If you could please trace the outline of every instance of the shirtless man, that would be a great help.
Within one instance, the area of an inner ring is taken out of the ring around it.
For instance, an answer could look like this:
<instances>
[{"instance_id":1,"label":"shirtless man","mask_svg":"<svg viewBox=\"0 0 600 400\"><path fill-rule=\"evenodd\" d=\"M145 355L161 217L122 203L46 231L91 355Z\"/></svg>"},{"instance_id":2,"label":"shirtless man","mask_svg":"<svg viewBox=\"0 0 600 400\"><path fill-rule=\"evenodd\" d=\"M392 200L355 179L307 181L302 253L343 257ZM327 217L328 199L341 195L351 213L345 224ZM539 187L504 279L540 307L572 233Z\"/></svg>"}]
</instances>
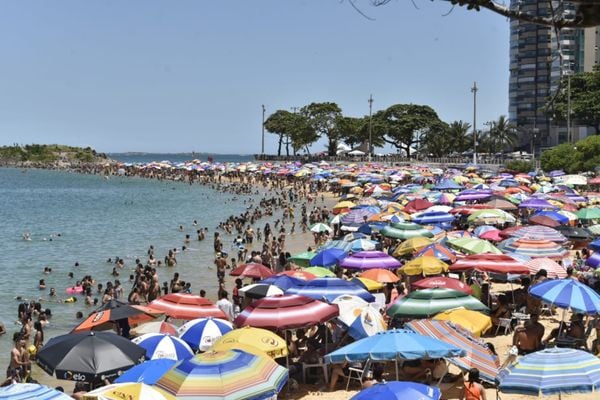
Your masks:
<instances>
[{"instance_id":1,"label":"shirtless man","mask_svg":"<svg viewBox=\"0 0 600 400\"><path fill-rule=\"evenodd\" d=\"M15 382L20 382L22 375L22 369L26 367L27 363L22 361L22 350L24 350L26 345L26 341L20 338L18 333L14 336L15 344L11 352L10 364L7 370L7 379L10 379Z\"/></svg>"},{"instance_id":2,"label":"shirtless man","mask_svg":"<svg viewBox=\"0 0 600 400\"><path fill-rule=\"evenodd\" d=\"M513 345L517 347L520 355L528 354L536 351L542 348L542 341L544 334L545 328L539 321L539 314L533 313L535 314L531 314L530 319L525 326L516 328L513 337Z\"/></svg>"}]
</instances>

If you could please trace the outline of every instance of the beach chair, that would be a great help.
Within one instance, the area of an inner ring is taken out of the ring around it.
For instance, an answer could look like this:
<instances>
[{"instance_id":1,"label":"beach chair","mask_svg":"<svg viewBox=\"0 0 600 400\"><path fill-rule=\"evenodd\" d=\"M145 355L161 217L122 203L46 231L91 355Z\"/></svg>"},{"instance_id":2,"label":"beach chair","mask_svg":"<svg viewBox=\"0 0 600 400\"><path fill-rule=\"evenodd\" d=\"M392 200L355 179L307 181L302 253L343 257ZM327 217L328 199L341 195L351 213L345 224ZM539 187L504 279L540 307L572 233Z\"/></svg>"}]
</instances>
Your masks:
<instances>
[{"instance_id":1,"label":"beach chair","mask_svg":"<svg viewBox=\"0 0 600 400\"><path fill-rule=\"evenodd\" d=\"M350 366L348 369L348 374L343 377L347 380L346 391L348 391L351 381L357 381L360 387L362 387L362 383L367 376L370 372L371 365L370 361L366 361L362 369L357 367Z\"/></svg>"},{"instance_id":2,"label":"beach chair","mask_svg":"<svg viewBox=\"0 0 600 400\"><path fill-rule=\"evenodd\" d=\"M512 318L499 318L499 322L496 329L495 336L497 336L500 329L502 328L504 329L504 333L505 335L512 332Z\"/></svg>"},{"instance_id":3,"label":"beach chair","mask_svg":"<svg viewBox=\"0 0 600 400\"><path fill-rule=\"evenodd\" d=\"M594 321L590 320L585 330L583 338L574 338L567 336L560 336L555 339L555 347L563 347L579 349L583 349L586 351L590 351L588 344L588 340L593 330L594 325Z\"/></svg>"}]
</instances>

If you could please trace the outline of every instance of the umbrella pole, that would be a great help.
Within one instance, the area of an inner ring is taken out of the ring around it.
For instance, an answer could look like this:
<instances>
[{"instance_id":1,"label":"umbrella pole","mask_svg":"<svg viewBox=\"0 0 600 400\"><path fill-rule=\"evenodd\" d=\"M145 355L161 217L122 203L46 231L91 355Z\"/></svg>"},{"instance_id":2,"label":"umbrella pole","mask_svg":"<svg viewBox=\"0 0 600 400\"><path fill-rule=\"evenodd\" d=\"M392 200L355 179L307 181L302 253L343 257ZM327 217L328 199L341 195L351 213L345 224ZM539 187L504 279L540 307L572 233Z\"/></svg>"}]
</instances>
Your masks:
<instances>
[{"instance_id":1,"label":"umbrella pole","mask_svg":"<svg viewBox=\"0 0 600 400\"><path fill-rule=\"evenodd\" d=\"M396 357L395 362L395 367L396 377L396 381L400 380L399 379L399 371L398 364L398 360Z\"/></svg>"},{"instance_id":2,"label":"umbrella pole","mask_svg":"<svg viewBox=\"0 0 600 400\"><path fill-rule=\"evenodd\" d=\"M286 351L286 367L288 370L288 375L289 373L289 351ZM291 383L291 377L288 378L287 386L287 390L288 394L290 393L291 389L290 387ZM288 330L286 329L284 330L285 334L285 338L286 348L288 345L288 340L287 342L288 336Z\"/></svg>"}]
</instances>

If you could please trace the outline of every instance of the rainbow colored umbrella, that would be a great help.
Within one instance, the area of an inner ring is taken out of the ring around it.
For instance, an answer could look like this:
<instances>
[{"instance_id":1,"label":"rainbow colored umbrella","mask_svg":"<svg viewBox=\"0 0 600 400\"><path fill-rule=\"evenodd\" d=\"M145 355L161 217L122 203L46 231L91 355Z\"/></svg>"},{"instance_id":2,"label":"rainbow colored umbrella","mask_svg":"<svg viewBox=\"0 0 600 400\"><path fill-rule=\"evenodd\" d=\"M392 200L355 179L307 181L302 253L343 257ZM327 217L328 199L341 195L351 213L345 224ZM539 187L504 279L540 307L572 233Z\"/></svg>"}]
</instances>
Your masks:
<instances>
[{"instance_id":1,"label":"rainbow colored umbrella","mask_svg":"<svg viewBox=\"0 0 600 400\"><path fill-rule=\"evenodd\" d=\"M429 245L428 245L420 250L415 254L415 257L424 256L431 256L439 259L443 261L448 263L452 263L456 261L456 255L446 247L439 243L434 243Z\"/></svg>"},{"instance_id":2,"label":"rainbow colored umbrella","mask_svg":"<svg viewBox=\"0 0 600 400\"><path fill-rule=\"evenodd\" d=\"M466 356L460 357L448 358L449 361L465 371L474 368L479 369L481 379L489 383L493 383L499 371L500 366L498 357L492 353L482 340L476 338L466 330L448 321L432 320L415 320L406 324L407 328L418 333L438 339L466 350Z\"/></svg>"},{"instance_id":3,"label":"rainbow colored umbrella","mask_svg":"<svg viewBox=\"0 0 600 400\"><path fill-rule=\"evenodd\" d=\"M159 379L155 385L179 399L197 399L201 398L210 399L244 400L251 399L268 399L276 396L288 379L288 370L271 359L267 357L256 356L240 350L231 350L222 352L207 352L179 363Z\"/></svg>"},{"instance_id":4,"label":"rainbow colored umbrella","mask_svg":"<svg viewBox=\"0 0 600 400\"><path fill-rule=\"evenodd\" d=\"M565 243L568 239L562 234L557 230L547 226L539 225L532 225L519 228L509 233L509 236L517 238L527 238L532 239L547 240L558 243Z\"/></svg>"},{"instance_id":5,"label":"rainbow colored umbrella","mask_svg":"<svg viewBox=\"0 0 600 400\"><path fill-rule=\"evenodd\" d=\"M548 240L544 240L521 238L510 242L506 241L501 244L500 247L503 251L509 252L533 258L541 258L562 259L568 255L568 251L556 243Z\"/></svg>"}]
</instances>

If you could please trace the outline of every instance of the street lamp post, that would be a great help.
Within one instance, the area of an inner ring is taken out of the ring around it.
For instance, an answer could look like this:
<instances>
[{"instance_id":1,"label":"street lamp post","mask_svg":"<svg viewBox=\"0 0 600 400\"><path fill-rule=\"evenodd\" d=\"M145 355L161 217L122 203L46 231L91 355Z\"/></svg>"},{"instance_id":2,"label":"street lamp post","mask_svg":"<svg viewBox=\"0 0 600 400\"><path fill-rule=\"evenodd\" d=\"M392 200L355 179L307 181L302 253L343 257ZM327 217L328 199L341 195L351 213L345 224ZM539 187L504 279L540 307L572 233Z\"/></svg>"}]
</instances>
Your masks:
<instances>
[{"instance_id":1,"label":"street lamp post","mask_svg":"<svg viewBox=\"0 0 600 400\"><path fill-rule=\"evenodd\" d=\"M568 71L567 80L568 83L567 88L567 134L568 142L572 144L572 140L571 119L571 70Z\"/></svg>"},{"instance_id":2,"label":"street lamp post","mask_svg":"<svg viewBox=\"0 0 600 400\"><path fill-rule=\"evenodd\" d=\"M369 139L368 154L368 158L369 162L371 162L373 150L372 141L372 107L373 101L372 94L371 94L368 100L369 106Z\"/></svg>"},{"instance_id":3,"label":"street lamp post","mask_svg":"<svg viewBox=\"0 0 600 400\"><path fill-rule=\"evenodd\" d=\"M473 164L476 165L477 163L477 141L476 120L476 97L478 89L475 81L474 84L470 91L473 93L474 108L473 106L473 147L474 145L473 152Z\"/></svg>"},{"instance_id":4,"label":"street lamp post","mask_svg":"<svg viewBox=\"0 0 600 400\"><path fill-rule=\"evenodd\" d=\"M264 156L265 150L265 139L264 132L265 126L264 128L265 122L265 112L266 110L264 105L261 105L262 109L262 137L261 154L263 154Z\"/></svg>"}]
</instances>

